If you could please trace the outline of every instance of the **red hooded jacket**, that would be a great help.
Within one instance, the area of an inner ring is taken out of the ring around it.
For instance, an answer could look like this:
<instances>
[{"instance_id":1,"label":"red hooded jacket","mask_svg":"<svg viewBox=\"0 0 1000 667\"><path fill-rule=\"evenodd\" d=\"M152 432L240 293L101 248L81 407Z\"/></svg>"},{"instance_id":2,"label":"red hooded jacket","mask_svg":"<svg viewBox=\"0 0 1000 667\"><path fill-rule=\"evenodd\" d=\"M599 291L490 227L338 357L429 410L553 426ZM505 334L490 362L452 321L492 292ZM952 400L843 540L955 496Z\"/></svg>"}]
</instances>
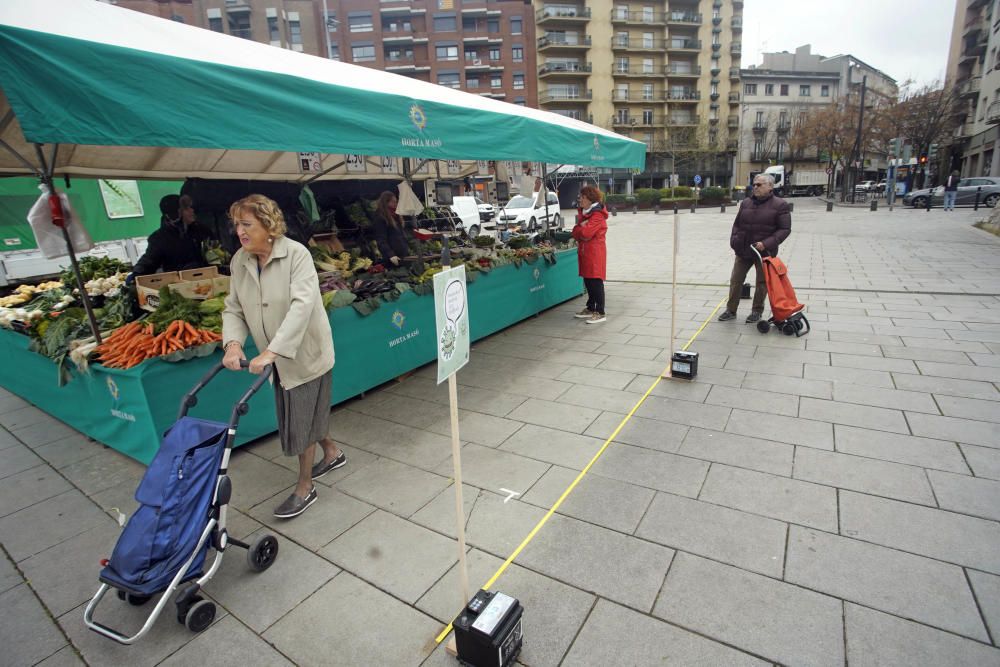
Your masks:
<instances>
[{"instance_id":1,"label":"red hooded jacket","mask_svg":"<svg viewBox=\"0 0 1000 667\"><path fill-rule=\"evenodd\" d=\"M607 212L603 204L599 203L586 214L578 209L577 221L572 231L573 237L578 241L578 251L579 275L584 278L595 278L606 279L606 252Z\"/></svg>"}]
</instances>

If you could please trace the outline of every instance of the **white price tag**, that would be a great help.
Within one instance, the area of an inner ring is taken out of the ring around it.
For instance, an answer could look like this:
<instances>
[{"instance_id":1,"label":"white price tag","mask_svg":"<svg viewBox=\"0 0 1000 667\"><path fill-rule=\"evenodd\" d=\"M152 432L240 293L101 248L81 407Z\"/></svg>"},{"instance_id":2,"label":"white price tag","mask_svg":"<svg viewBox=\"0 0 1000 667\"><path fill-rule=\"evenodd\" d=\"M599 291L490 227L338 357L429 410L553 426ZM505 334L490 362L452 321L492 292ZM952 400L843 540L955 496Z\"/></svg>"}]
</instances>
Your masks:
<instances>
[{"instance_id":1,"label":"white price tag","mask_svg":"<svg viewBox=\"0 0 1000 667\"><path fill-rule=\"evenodd\" d=\"M366 173L366 163L364 155L356 154L348 154L344 156L346 165L346 169L348 173Z\"/></svg>"}]
</instances>

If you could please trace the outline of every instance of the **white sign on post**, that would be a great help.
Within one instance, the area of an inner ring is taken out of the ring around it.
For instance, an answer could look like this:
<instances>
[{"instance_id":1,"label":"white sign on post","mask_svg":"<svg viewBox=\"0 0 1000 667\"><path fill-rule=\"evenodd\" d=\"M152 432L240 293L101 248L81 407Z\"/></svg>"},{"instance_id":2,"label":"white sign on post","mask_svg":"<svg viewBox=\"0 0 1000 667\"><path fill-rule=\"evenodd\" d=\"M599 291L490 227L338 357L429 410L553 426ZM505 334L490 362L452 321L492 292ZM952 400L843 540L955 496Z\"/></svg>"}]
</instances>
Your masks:
<instances>
[{"instance_id":1,"label":"white sign on post","mask_svg":"<svg viewBox=\"0 0 1000 667\"><path fill-rule=\"evenodd\" d=\"M317 152L298 152L298 159L299 171L302 173L319 173L322 169L321 153Z\"/></svg>"},{"instance_id":2,"label":"white sign on post","mask_svg":"<svg viewBox=\"0 0 1000 667\"><path fill-rule=\"evenodd\" d=\"M446 380L468 362L470 344L465 265L460 266L442 271L434 276L435 317L436 321L436 336L438 352L438 384Z\"/></svg>"}]
</instances>

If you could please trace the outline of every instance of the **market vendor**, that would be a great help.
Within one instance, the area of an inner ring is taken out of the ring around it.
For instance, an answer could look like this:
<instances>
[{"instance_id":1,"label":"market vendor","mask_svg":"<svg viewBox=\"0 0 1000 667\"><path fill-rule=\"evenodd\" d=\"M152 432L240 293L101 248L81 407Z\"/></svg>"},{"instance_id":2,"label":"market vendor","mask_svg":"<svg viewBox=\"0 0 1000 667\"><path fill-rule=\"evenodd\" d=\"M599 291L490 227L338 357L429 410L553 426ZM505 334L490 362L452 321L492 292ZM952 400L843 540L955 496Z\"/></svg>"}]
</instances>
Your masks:
<instances>
[{"instance_id":1,"label":"market vendor","mask_svg":"<svg viewBox=\"0 0 1000 667\"><path fill-rule=\"evenodd\" d=\"M144 275L167 271L174 271L205 267L207 263L202 252L202 244L210 236L207 230L197 223L193 201L189 195L181 196L172 194L164 196L160 201L161 226L150 235L146 251L133 267L132 275Z\"/></svg>"},{"instance_id":2,"label":"market vendor","mask_svg":"<svg viewBox=\"0 0 1000 667\"><path fill-rule=\"evenodd\" d=\"M382 257L382 261L385 266L398 266L404 257L411 254L404 224L402 218L396 212L398 198L390 191L384 191L377 201L373 229L375 240Z\"/></svg>"}]
</instances>

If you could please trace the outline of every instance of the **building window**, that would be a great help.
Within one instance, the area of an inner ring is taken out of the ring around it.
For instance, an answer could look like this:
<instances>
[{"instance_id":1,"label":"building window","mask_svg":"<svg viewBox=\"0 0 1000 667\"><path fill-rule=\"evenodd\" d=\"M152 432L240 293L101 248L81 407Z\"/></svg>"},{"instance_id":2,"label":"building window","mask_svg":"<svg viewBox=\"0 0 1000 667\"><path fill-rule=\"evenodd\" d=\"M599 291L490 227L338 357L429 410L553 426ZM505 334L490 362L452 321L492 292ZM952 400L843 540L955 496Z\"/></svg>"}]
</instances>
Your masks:
<instances>
[{"instance_id":1,"label":"building window","mask_svg":"<svg viewBox=\"0 0 1000 667\"><path fill-rule=\"evenodd\" d=\"M514 101L514 104L520 106L526 106L526 101L524 97L516 97Z\"/></svg>"},{"instance_id":2,"label":"building window","mask_svg":"<svg viewBox=\"0 0 1000 667\"><path fill-rule=\"evenodd\" d=\"M362 46L352 46L352 61L356 63L359 62L370 62L375 60L375 50L373 45L366 45Z\"/></svg>"},{"instance_id":3,"label":"building window","mask_svg":"<svg viewBox=\"0 0 1000 667\"><path fill-rule=\"evenodd\" d=\"M642 97L643 100L653 100L653 84L646 83L648 84L643 84Z\"/></svg>"},{"instance_id":4,"label":"building window","mask_svg":"<svg viewBox=\"0 0 1000 667\"><path fill-rule=\"evenodd\" d=\"M518 90L523 90L525 85L525 75L522 73L513 73L513 89Z\"/></svg>"},{"instance_id":5,"label":"building window","mask_svg":"<svg viewBox=\"0 0 1000 667\"><path fill-rule=\"evenodd\" d=\"M267 17L267 23L269 34L269 38L271 42L280 42L281 38L277 16L273 17Z\"/></svg>"},{"instance_id":6,"label":"building window","mask_svg":"<svg viewBox=\"0 0 1000 667\"><path fill-rule=\"evenodd\" d=\"M800 96L805 97L811 96L811 85L800 85Z\"/></svg>"},{"instance_id":7,"label":"building window","mask_svg":"<svg viewBox=\"0 0 1000 667\"><path fill-rule=\"evenodd\" d=\"M789 86L786 84L781 84L780 87L780 96L788 96L789 92Z\"/></svg>"},{"instance_id":8,"label":"building window","mask_svg":"<svg viewBox=\"0 0 1000 667\"><path fill-rule=\"evenodd\" d=\"M765 96L773 96L774 92L774 85L772 84L765 84L764 91Z\"/></svg>"},{"instance_id":9,"label":"building window","mask_svg":"<svg viewBox=\"0 0 1000 667\"><path fill-rule=\"evenodd\" d=\"M755 119L755 126L764 126L764 111L757 111Z\"/></svg>"},{"instance_id":10,"label":"building window","mask_svg":"<svg viewBox=\"0 0 1000 667\"><path fill-rule=\"evenodd\" d=\"M746 83L744 89L744 94L749 95L757 95L757 84L752 84Z\"/></svg>"},{"instance_id":11,"label":"building window","mask_svg":"<svg viewBox=\"0 0 1000 667\"><path fill-rule=\"evenodd\" d=\"M654 63L653 59L649 58L643 58L642 71L645 75L651 73L654 71Z\"/></svg>"},{"instance_id":12,"label":"building window","mask_svg":"<svg viewBox=\"0 0 1000 667\"><path fill-rule=\"evenodd\" d=\"M491 74L491 88L498 88L502 87L502 74Z\"/></svg>"},{"instance_id":13,"label":"building window","mask_svg":"<svg viewBox=\"0 0 1000 667\"><path fill-rule=\"evenodd\" d=\"M501 51L500 47L490 47L489 52L489 59L494 61L501 60Z\"/></svg>"},{"instance_id":14,"label":"building window","mask_svg":"<svg viewBox=\"0 0 1000 667\"><path fill-rule=\"evenodd\" d=\"M349 31L353 33L368 32L373 31L372 17L371 13L365 13L347 17L348 19Z\"/></svg>"},{"instance_id":15,"label":"building window","mask_svg":"<svg viewBox=\"0 0 1000 667\"><path fill-rule=\"evenodd\" d=\"M294 46L297 45L301 48L302 44L301 24L299 20L291 21L288 22L289 30L289 43Z\"/></svg>"},{"instance_id":16,"label":"building window","mask_svg":"<svg viewBox=\"0 0 1000 667\"><path fill-rule=\"evenodd\" d=\"M457 19L453 16L433 17L433 28L434 32L453 32L457 31Z\"/></svg>"},{"instance_id":17,"label":"building window","mask_svg":"<svg viewBox=\"0 0 1000 667\"><path fill-rule=\"evenodd\" d=\"M513 62L523 62L524 58L524 51L523 47L512 47L512 56Z\"/></svg>"},{"instance_id":18,"label":"building window","mask_svg":"<svg viewBox=\"0 0 1000 667\"><path fill-rule=\"evenodd\" d=\"M642 43L643 48L654 48L655 38L654 33L650 32L643 32Z\"/></svg>"},{"instance_id":19,"label":"building window","mask_svg":"<svg viewBox=\"0 0 1000 667\"><path fill-rule=\"evenodd\" d=\"M457 45L436 45L435 50L437 60L458 60L458 49Z\"/></svg>"},{"instance_id":20,"label":"building window","mask_svg":"<svg viewBox=\"0 0 1000 667\"><path fill-rule=\"evenodd\" d=\"M487 19L487 32L492 33L500 33L500 23L499 19Z\"/></svg>"},{"instance_id":21,"label":"building window","mask_svg":"<svg viewBox=\"0 0 1000 667\"><path fill-rule=\"evenodd\" d=\"M403 60L409 60L413 58L413 52L411 48L403 47L395 47L391 48L388 48L385 53L385 60L392 62L397 62Z\"/></svg>"},{"instance_id":22,"label":"building window","mask_svg":"<svg viewBox=\"0 0 1000 667\"><path fill-rule=\"evenodd\" d=\"M480 80L477 78L470 78L472 79L467 79L466 84L467 89L479 89Z\"/></svg>"},{"instance_id":23,"label":"building window","mask_svg":"<svg viewBox=\"0 0 1000 667\"><path fill-rule=\"evenodd\" d=\"M616 62L616 73L623 74L627 74L629 71L629 58L625 57L619 57Z\"/></svg>"},{"instance_id":24,"label":"building window","mask_svg":"<svg viewBox=\"0 0 1000 667\"><path fill-rule=\"evenodd\" d=\"M443 72L438 74L437 79L437 83L440 85L452 88L460 88L460 73L449 73Z\"/></svg>"},{"instance_id":25,"label":"building window","mask_svg":"<svg viewBox=\"0 0 1000 667\"><path fill-rule=\"evenodd\" d=\"M210 30L221 33L223 32L223 26L221 17L210 17L208 20L208 25Z\"/></svg>"},{"instance_id":26,"label":"building window","mask_svg":"<svg viewBox=\"0 0 1000 667\"><path fill-rule=\"evenodd\" d=\"M821 88L821 97L829 97L829 85L822 85Z\"/></svg>"},{"instance_id":27,"label":"building window","mask_svg":"<svg viewBox=\"0 0 1000 667\"><path fill-rule=\"evenodd\" d=\"M644 109L642 113L642 123L645 125L653 125L653 117L654 113L652 109Z\"/></svg>"},{"instance_id":28,"label":"building window","mask_svg":"<svg viewBox=\"0 0 1000 667\"><path fill-rule=\"evenodd\" d=\"M717 144L718 138L718 134L716 130L710 130L708 136L709 145L713 146Z\"/></svg>"},{"instance_id":29,"label":"building window","mask_svg":"<svg viewBox=\"0 0 1000 667\"><path fill-rule=\"evenodd\" d=\"M326 22L328 32L336 32L339 22L336 17L336 12L328 12Z\"/></svg>"},{"instance_id":30,"label":"building window","mask_svg":"<svg viewBox=\"0 0 1000 667\"><path fill-rule=\"evenodd\" d=\"M475 17L463 17L462 23L462 27L463 31L475 32L479 31L478 23Z\"/></svg>"},{"instance_id":31,"label":"building window","mask_svg":"<svg viewBox=\"0 0 1000 667\"><path fill-rule=\"evenodd\" d=\"M412 26L408 19L383 19L382 24L382 29L383 33L411 32Z\"/></svg>"},{"instance_id":32,"label":"building window","mask_svg":"<svg viewBox=\"0 0 1000 667\"><path fill-rule=\"evenodd\" d=\"M517 35L522 34L523 28L523 21L522 17L518 16L518 17L510 17L511 33L513 35Z\"/></svg>"},{"instance_id":33,"label":"building window","mask_svg":"<svg viewBox=\"0 0 1000 667\"><path fill-rule=\"evenodd\" d=\"M331 43L329 49L329 58L333 60L340 60L339 51L339 45L335 43Z\"/></svg>"},{"instance_id":34,"label":"building window","mask_svg":"<svg viewBox=\"0 0 1000 667\"><path fill-rule=\"evenodd\" d=\"M228 16L229 30L230 35L246 39L252 39L252 33L249 14L245 13L232 15Z\"/></svg>"}]
</instances>

